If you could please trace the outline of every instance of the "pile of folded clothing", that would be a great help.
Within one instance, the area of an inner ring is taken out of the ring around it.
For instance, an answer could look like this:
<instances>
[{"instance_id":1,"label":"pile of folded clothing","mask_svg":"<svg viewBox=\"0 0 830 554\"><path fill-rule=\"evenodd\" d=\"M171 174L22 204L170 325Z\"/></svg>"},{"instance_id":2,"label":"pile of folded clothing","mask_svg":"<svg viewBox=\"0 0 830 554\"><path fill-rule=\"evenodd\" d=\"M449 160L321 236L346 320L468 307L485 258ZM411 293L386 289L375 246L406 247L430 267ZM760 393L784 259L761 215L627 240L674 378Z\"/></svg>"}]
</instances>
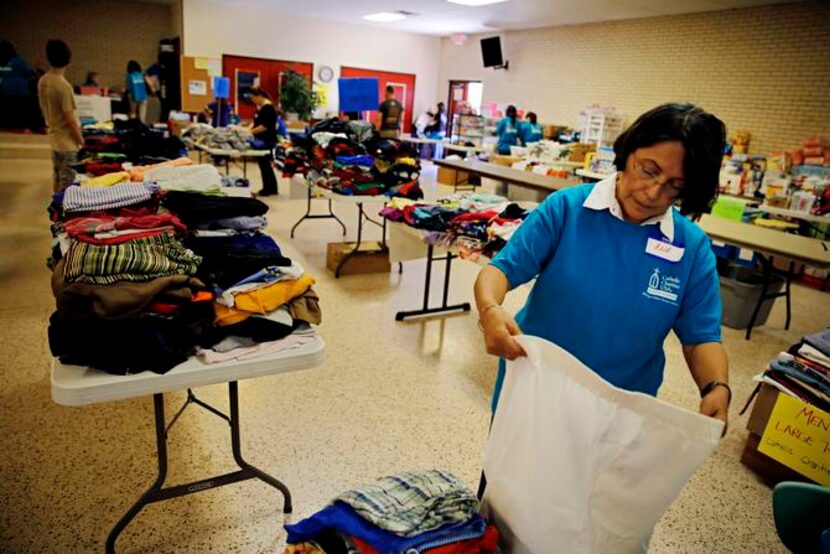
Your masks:
<instances>
[{"instance_id":1,"label":"pile of folded clothing","mask_svg":"<svg viewBox=\"0 0 830 554\"><path fill-rule=\"evenodd\" d=\"M795 344L786 352L780 353L770 364L768 369L759 380L766 381L780 390L786 390L789 394L826 411L830 411L830 328L804 337L800 342Z\"/></svg>"},{"instance_id":2,"label":"pile of folded clothing","mask_svg":"<svg viewBox=\"0 0 830 554\"><path fill-rule=\"evenodd\" d=\"M288 534L285 554L315 553L332 554L400 554L404 553L433 554L480 554L496 552L500 535L495 526L487 523L479 514L479 503L475 496L450 473L437 470L398 473L339 495L324 509L297 523L284 526Z\"/></svg>"},{"instance_id":3,"label":"pile of folded clothing","mask_svg":"<svg viewBox=\"0 0 830 554\"><path fill-rule=\"evenodd\" d=\"M84 144L78 155L79 162L85 166L87 162L95 163L103 153L118 154L123 154L129 162L136 164L148 164L177 158L186 155L186 149L184 143L176 136L167 136L164 131L153 129L148 127L137 120L111 122L113 126L105 125L85 126L83 130Z\"/></svg>"},{"instance_id":4,"label":"pile of folded clothing","mask_svg":"<svg viewBox=\"0 0 830 554\"><path fill-rule=\"evenodd\" d=\"M183 131L182 135L185 140L192 144L197 144L212 148L226 150L246 150L251 149L254 138L250 131L246 128L233 126L216 128L206 124L193 124Z\"/></svg>"},{"instance_id":5,"label":"pile of folded clothing","mask_svg":"<svg viewBox=\"0 0 830 554\"><path fill-rule=\"evenodd\" d=\"M52 286L57 308L50 320L49 340L52 353L64 363L87 366L121 375L149 371L163 374L195 354L205 363L254 358L304 345L317 337L311 326L321 323L318 299L311 286L315 282L298 264L283 256L275 242L265 234L267 205L253 198L229 197L182 190L164 190L154 181L133 182L128 177L108 186L72 185L54 196L49 212L53 223ZM200 166L184 165L163 168L195 168Z\"/></svg>"},{"instance_id":6,"label":"pile of folded clothing","mask_svg":"<svg viewBox=\"0 0 830 554\"><path fill-rule=\"evenodd\" d=\"M440 199L433 203L417 202L399 198L392 199L380 212L381 216L393 222L399 222L423 231L423 240L429 244L457 248L461 258L475 260L482 255L493 257L503 248L530 211L499 196L487 194L455 194Z\"/></svg>"},{"instance_id":7,"label":"pile of folded clothing","mask_svg":"<svg viewBox=\"0 0 830 554\"><path fill-rule=\"evenodd\" d=\"M310 184L346 195L405 197L416 200L424 197L419 184L420 168L416 153L412 148L398 141L380 139L371 124L363 121L343 121L333 118L319 122L303 134L291 134L291 144L278 147L275 152L276 166L288 177L298 174L305 175Z\"/></svg>"}]
</instances>

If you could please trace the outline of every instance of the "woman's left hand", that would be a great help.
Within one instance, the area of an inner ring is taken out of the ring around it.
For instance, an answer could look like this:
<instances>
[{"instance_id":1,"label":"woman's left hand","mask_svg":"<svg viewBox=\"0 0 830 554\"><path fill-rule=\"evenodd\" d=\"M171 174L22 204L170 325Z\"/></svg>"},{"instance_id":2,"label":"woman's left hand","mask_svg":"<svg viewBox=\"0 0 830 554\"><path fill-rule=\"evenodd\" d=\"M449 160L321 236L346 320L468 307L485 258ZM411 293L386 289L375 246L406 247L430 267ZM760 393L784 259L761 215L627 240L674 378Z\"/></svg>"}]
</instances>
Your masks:
<instances>
[{"instance_id":1,"label":"woman's left hand","mask_svg":"<svg viewBox=\"0 0 830 554\"><path fill-rule=\"evenodd\" d=\"M724 428L722 436L725 435L728 425L729 392L725 387L719 386L712 389L706 396L700 400L699 412L703 415L724 421Z\"/></svg>"}]
</instances>

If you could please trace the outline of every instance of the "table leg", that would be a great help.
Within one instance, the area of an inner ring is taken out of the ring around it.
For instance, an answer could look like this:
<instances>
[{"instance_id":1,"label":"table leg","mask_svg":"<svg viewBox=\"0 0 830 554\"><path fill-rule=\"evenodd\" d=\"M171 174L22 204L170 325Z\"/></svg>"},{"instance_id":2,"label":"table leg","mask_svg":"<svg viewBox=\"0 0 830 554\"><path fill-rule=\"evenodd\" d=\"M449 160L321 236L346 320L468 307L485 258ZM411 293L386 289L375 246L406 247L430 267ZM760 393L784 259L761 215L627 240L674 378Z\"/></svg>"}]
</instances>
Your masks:
<instances>
[{"instance_id":1,"label":"table leg","mask_svg":"<svg viewBox=\"0 0 830 554\"><path fill-rule=\"evenodd\" d=\"M788 267L786 278L785 286L786 308L786 318L785 329L789 331L791 320L791 283L795 266L795 262L791 261Z\"/></svg>"},{"instance_id":2,"label":"table leg","mask_svg":"<svg viewBox=\"0 0 830 554\"><path fill-rule=\"evenodd\" d=\"M339 278L342 267L354 256L358 253L362 241L363 219L364 218L363 203L357 203L358 213L357 240L354 249L343 256L339 262L335 270L335 278Z\"/></svg>"},{"instance_id":3,"label":"table leg","mask_svg":"<svg viewBox=\"0 0 830 554\"><path fill-rule=\"evenodd\" d=\"M762 275L763 281L762 290L752 314L746 333L745 337L746 341L751 339L752 330L763 303L766 298L767 293L772 280L772 258L768 259L764 256L758 255L762 266Z\"/></svg>"},{"instance_id":4,"label":"table leg","mask_svg":"<svg viewBox=\"0 0 830 554\"><path fill-rule=\"evenodd\" d=\"M294 238L295 229L306 219L334 219L342 228L342 233L344 237L346 234L346 225L333 213L332 200L328 198L328 214L311 214L311 204L313 196L311 187L308 188L307 205L307 211L293 226L290 233L290 238Z\"/></svg>"},{"instance_id":5,"label":"table leg","mask_svg":"<svg viewBox=\"0 0 830 554\"><path fill-rule=\"evenodd\" d=\"M471 310L471 306L468 302L452 305L448 305L448 296L451 272L451 262L456 256L448 251L446 257L438 258L434 258L434 246L430 244L427 249L427 262L425 276L424 292L422 310L400 311L395 314L395 321L402 321L407 318L439 314L450 312L461 311L467 312ZM432 265L434 261L446 261L444 277L442 303L439 307L429 308L429 298L431 281Z\"/></svg>"}]
</instances>

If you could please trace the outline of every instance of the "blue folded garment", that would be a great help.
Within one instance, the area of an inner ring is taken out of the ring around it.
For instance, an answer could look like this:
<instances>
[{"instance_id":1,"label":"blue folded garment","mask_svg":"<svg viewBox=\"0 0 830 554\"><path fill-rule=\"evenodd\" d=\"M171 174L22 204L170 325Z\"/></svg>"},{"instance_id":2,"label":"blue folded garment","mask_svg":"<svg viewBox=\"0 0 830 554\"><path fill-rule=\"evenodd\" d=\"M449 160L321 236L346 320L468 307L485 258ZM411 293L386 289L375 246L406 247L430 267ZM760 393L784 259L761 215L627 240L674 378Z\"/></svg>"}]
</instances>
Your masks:
<instances>
[{"instance_id":1,"label":"blue folded garment","mask_svg":"<svg viewBox=\"0 0 830 554\"><path fill-rule=\"evenodd\" d=\"M342 165L349 165L368 166L370 167L374 165L374 157L367 155L360 155L358 156L337 156L335 160L338 163Z\"/></svg>"},{"instance_id":2,"label":"blue folded garment","mask_svg":"<svg viewBox=\"0 0 830 554\"><path fill-rule=\"evenodd\" d=\"M823 331L812 334L804 337L804 342L822 352L825 356L830 356L830 328L828 328Z\"/></svg>"},{"instance_id":3,"label":"blue folded garment","mask_svg":"<svg viewBox=\"0 0 830 554\"><path fill-rule=\"evenodd\" d=\"M486 528L486 522L479 514L465 522L450 524L431 531L410 537L402 537L394 533L384 530L365 520L348 505L342 502L335 502L317 513L297 523L285 525L288 544L295 544L312 540L325 529L334 529L348 536L354 536L363 540L383 554L399 554L408 553L417 554L422 546L433 548L445 544L478 538L484 535Z\"/></svg>"},{"instance_id":4,"label":"blue folded garment","mask_svg":"<svg viewBox=\"0 0 830 554\"><path fill-rule=\"evenodd\" d=\"M830 396L830 387L822 376L810 368L805 368L800 364L794 367L792 362L784 362L776 360L770 363L771 369L785 374L793 378L816 388L826 395Z\"/></svg>"}]
</instances>

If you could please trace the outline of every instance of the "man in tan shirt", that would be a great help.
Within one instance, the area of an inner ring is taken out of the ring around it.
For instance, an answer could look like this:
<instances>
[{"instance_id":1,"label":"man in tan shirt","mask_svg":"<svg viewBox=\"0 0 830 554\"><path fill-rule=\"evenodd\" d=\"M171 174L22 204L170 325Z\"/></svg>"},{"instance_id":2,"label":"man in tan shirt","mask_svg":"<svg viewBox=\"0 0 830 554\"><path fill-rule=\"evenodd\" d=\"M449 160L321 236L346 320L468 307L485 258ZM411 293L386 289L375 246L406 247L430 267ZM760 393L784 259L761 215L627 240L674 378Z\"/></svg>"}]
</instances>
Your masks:
<instances>
[{"instance_id":1,"label":"man in tan shirt","mask_svg":"<svg viewBox=\"0 0 830 554\"><path fill-rule=\"evenodd\" d=\"M72 87L65 78L65 72L71 58L71 52L63 40L49 40L46 46L46 54L50 68L38 83L39 104L48 128L48 134L52 150L53 170L53 190L57 192L72 184L76 173L71 165L77 162L77 152L83 145L83 138L76 110L76 106Z\"/></svg>"}]
</instances>

